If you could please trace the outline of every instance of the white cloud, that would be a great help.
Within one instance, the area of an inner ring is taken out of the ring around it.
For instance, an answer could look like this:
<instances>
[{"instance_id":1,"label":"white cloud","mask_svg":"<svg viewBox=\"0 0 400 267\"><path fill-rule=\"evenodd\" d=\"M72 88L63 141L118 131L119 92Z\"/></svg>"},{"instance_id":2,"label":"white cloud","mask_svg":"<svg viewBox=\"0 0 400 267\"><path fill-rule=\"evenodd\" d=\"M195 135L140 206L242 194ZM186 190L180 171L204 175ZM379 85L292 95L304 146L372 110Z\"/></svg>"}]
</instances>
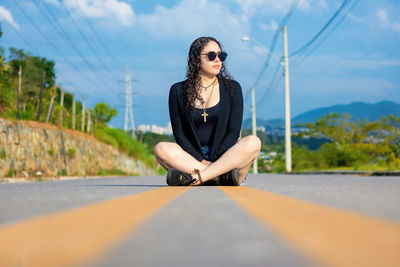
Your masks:
<instances>
[{"instance_id":1,"label":"white cloud","mask_svg":"<svg viewBox=\"0 0 400 267\"><path fill-rule=\"evenodd\" d=\"M53 5L57 5L56 6L60 5L60 2L57 0L45 0L45 2Z\"/></svg>"},{"instance_id":2,"label":"white cloud","mask_svg":"<svg viewBox=\"0 0 400 267\"><path fill-rule=\"evenodd\" d=\"M119 21L122 26L128 26L132 25L135 15L134 11L130 5L124 1L112 0L64 0L63 3L68 9L72 10L74 15L82 15L82 11L85 16L92 18L98 18L115 19ZM54 2L54 0L50 0L50 2Z\"/></svg>"},{"instance_id":3,"label":"white cloud","mask_svg":"<svg viewBox=\"0 0 400 267\"><path fill-rule=\"evenodd\" d=\"M321 0L317 2L317 6L323 9L328 10L329 8L327 2L325 0Z\"/></svg>"},{"instance_id":4,"label":"white cloud","mask_svg":"<svg viewBox=\"0 0 400 267\"><path fill-rule=\"evenodd\" d=\"M265 13L272 14L276 13L283 14L287 12L292 4L294 0L282 0L278 1L274 0L234 0L240 7L242 11L246 17L250 17L257 13ZM325 0L299 0L297 8L302 11L308 12L312 11L316 9L320 10L321 9L328 9L328 6Z\"/></svg>"},{"instance_id":5,"label":"white cloud","mask_svg":"<svg viewBox=\"0 0 400 267\"><path fill-rule=\"evenodd\" d=\"M339 93L346 96L356 96L360 94L371 96L379 96L387 94L395 90L396 84L388 80L382 79L377 79L365 77L337 78L332 79L333 78L328 76L307 80L299 81L298 89L303 93L309 93L316 92L322 94L332 94L332 92ZM329 83L325 82L329 79Z\"/></svg>"},{"instance_id":6,"label":"white cloud","mask_svg":"<svg viewBox=\"0 0 400 267\"><path fill-rule=\"evenodd\" d=\"M0 21L5 21L10 24L14 28L19 30L20 28L18 24L18 23L15 22L11 13L9 10L2 6L0 6Z\"/></svg>"},{"instance_id":7,"label":"white cloud","mask_svg":"<svg viewBox=\"0 0 400 267\"><path fill-rule=\"evenodd\" d=\"M385 29L393 30L400 33L400 22L396 21L391 21L389 17L389 15L387 9L378 9L376 13L376 18L377 16L379 26L384 29Z\"/></svg>"},{"instance_id":8,"label":"white cloud","mask_svg":"<svg viewBox=\"0 0 400 267\"><path fill-rule=\"evenodd\" d=\"M257 46L253 46L253 51L258 55L264 55L266 56L269 51L270 50L266 49L266 47L259 45L255 45Z\"/></svg>"},{"instance_id":9,"label":"white cloud","mask_svg":"<svg viewBox=\"0 0 400 267\"><path fill-rule=\"evenodd\" d=\"M304 93L332 94L332 92L339 93L348 96L357 96L357 94L368 96L386 96L397 91L399 85L392 79L383 75L376 75L386 72L395 72L400 66L400 60L396 59L384 58L381 56L364 56L359 54L355 55L349 54L335 55L316 55L303 63L300 67L291 69L291 76L294 80L293 84L297 84L296 87ZM318 77L311 76L316 73L320 73ZM375 73L372 78L368 73ZM311 77L304 80L303 77ZM353 73L360 73L360 76Z\"/></svg>"},{"instance_id":10,"label":"white cloud","mask_svg":"<svg viewBox=\"0 0 400 267\"><path fill-rule=\"evenodd\" d=\"M370 71L381 71L386 69L391 71L400 68L400 59L392 59L384 58L380 55L370 55L366 56L362 55L344 54L334 54L328 55L324 55L315 55L304 62L298 69L294 68L302 75L309 75L313 72L317 71L323 73L328 73L339 76L345 75L348 73Z\"/></svg>"},{"instance_id":11,"label":"white cloud","mask_svg":"<svg viewBox=\"0 0 400 267\"><path fill-rule=\"evenodd\" d=\"M358 24L363 23L367 22L366 21L366 19L355 15L351 12L347 15L347 16L354 22Z\"/></svg>"},{"instance_id":12,"label":"white cloud","mask_svg":"<svg viewBox=\"0 0 400 267\"><path fill-rule=\"evenodd\" d=\"M270 20L270 21L269 25L261 23L259 25L262 30L270 31L274 31L279 27L278 23L274 20Z\"/></svg>"},{"instance_id":13,"label":"white cloud","mask_svg":"<svg viewBox=\"0 0 400 267\"><path fill-rule=\"evenodd\" d=\"M237 38L237 40L247 32L249 31L250 25L237 14L230 12L228 7L222 4L211 1L203 0L182 0L179 4L173 7L167 8L161 5L157 5L152 14L147 15L138 15L135 22L138 27L145 30L146 33L152 35L156 38L166 38L170 39L178 37L185 39L196 37L203 35L209 35L221 38Z\"/></svg>"},{"instance_id":14,"label":"white cloud","mask_svg":"<svg viewBox=\"0 0 400 267\"><path fill-rule=\"evenodd\" d=\"M395 31L400 32L400 23L398 22L394 22L392 26L392 27Z\"/></svg>"},{"instance_id":15,"label":"white cloud","mask_svg":"<svg viewBox=\"0 0 400 267\"><path fill-rule=\"evenodd\" d=\"M379 9L381 10L377 10L377 15L378 21L381 27L386 28L388 28L390 25L387 10L383 9Z\"/></svg>"}]
</instances>

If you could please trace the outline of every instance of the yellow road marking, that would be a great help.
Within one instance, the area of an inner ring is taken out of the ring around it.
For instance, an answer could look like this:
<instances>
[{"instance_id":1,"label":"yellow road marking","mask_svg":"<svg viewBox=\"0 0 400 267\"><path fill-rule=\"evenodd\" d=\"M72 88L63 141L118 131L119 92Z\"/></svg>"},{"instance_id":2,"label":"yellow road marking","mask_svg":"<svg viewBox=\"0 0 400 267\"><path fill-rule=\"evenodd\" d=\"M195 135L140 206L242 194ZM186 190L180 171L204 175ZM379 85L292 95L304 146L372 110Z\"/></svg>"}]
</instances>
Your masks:
<instances>
[{"instance_id":1,"label":"yellow road marking","mask_svg":"<svg viewBox=\"0 0 400 267\"><path fill-rule=\"evenodd\" d=\"M168 187L105 201L71 210L43 216L26 220L0 228L0 266L70 266L85 265L94 261L123 239L126 234L142 223L167 203L174 198L188 189L188 187Z\"/></svg>"},{"instance_id":2,"label":"yellow road marking","mask_svg":"<svg viewBox=\"0 0 400 267\"><path fill-rule=\"evenodd\" d=\"M400 266L400 224L386 220L373 218L363 215L299 200L246 187L218 187L225 193L254 217L271 229L300 252L319 265L328 266Z\"/></svg>"}]
</instances>

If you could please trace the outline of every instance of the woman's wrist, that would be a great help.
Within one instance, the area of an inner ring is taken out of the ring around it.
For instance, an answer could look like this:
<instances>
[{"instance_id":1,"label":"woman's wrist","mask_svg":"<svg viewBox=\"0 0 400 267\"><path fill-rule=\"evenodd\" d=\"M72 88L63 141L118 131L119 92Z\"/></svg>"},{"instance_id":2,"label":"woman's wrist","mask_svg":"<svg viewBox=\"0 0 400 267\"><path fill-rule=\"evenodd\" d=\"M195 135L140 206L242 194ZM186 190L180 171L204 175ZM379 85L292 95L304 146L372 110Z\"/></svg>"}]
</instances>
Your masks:
<instances>
[{"instance_id":1,"label":"woman's wrist","mask_svg":"<svg viewBox=\"0 0 400 267\"><path fill-rule=\"evenodd\" d=\"M204 159L200 162L203 164L207 166L208 166L212 163L211 162Z\"/></svg>"},{"instance_id":2,"label":"woman's wrist","mask_svg":"<svg viewBox=\"0 0 400 267\"><path fill-rule=\"evenodd\" d=\"M200 170L195 168L194 170L194 174L197 174L197 180L200 184L203 183L200 173ZM196 181L195 184L197 183Z\"/></svg>"}]
</instances>

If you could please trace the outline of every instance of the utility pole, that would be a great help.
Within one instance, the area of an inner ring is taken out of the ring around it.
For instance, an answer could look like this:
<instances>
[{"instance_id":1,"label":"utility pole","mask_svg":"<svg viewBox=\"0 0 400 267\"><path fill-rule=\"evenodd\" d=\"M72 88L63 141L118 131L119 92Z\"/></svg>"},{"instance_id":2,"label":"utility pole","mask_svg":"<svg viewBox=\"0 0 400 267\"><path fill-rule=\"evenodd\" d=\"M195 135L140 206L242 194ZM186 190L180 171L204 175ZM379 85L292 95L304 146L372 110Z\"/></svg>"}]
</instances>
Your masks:
<instances>
[{"instance_id":1,"label":"utility pole","mask_svg":"<svg viewBox=\"0 0 400 267\"><path fill-rule=\"evenodd\" d=\"M85 120L85 99L83 99L82 106L83 106L82 108L82 112L81 127L81 131L84 132Z\"/></svg>"},{"instance_id":2,"label":"utility pole","mask_svg":"<svg viewBox=\"0 0 400 267\"><path fill-rule=\"evenodd\" d=\"M90 134L91 126L91 113L89 109L87 111L88 115L87 124L87 129L86 129L88 134Z\"/></svg>"},{"instance_id":3,"label":"utility pole","mask_svg":"<svg viewBox=\"0 0 400 267\"><path fill-rule=\"evenodd\" d=\"M136 139L135 131L133 114L132 95L132 83L130 70L129 65L126 66L125 85L125 94L126 100L125 113L125 117L124 130L127 131L128 129L128 121L129 121L131 125L132 137Z\"/></svg>"},{"instance_id":4,"label":"utility pole","mask_svg":"<svg viewBox=\"0 0 400 267\"><path fill-rule=\"evenodd\" d=\"M76 128L76 102L75 95L73 95L72 111L73 115L72 113L72 129L75 130Z\"/></svg>"},{"instance_id":5,"label":"utility pole","mask_svg":"<svg viewBox=\"0 0 400 267\"><path fill-rule=\"evenodd\" d=\"M63 112L64 96L64 91L65 90L61 89L60 105L61 106L60 115L59 114L60 118L60 127L62 127L63 119Z\"/></svg>"},{"instance_id":6,"label":"utility pole","mask_svg":"<svg viewBox=\"0 0 400 267\"><path fill-rule=\"evenodd\" d=\"M254 86L251 88L252 92L252 109L251 107L252 115L252 134L256 136L257 136L256 121L256 108L255 97L255 93ZM257 156L255 160L253 163L253 173L256 174L258 173L258 167Z\"/></svg>"},{"instance_id":7,"label":"utility pole","mask_svg":"<svg viewBox=\"0 0 400 267\"><path fill-rule=\"evenodd\" d=\"M18 73L19 77L18 86L18 90L17 107L17 119L20 120L20 110L21 94L21 88L22 72L22 67L23 66L19 65L19 71Z\"/></svg>"},{"instance_id":8,"label":"utility pole","mask_svg":"<svg viewBox=\"0 0 400 267\"><path fill-rule=\"evenodd\" d=\"M54 102L56 95L56 86L54 83L53 88L53 93L51 99L49 108L46 120L46 123L49 123L51 116L53 108Z\"/></svg>"},{"instance_id":9,"label":"utility pole","mask_svg":"<svg viewBox=\"0 0 400 267\"><path fill-rule=\"evenodd\" d=\"M288 173L292 172L292 166L291 145L291 127L290 104L290 96L289 73L288 51L287 38L287 30L286 25L283 26L284 48L284 59L285 81L285 164L285 168Z\"/></svg>"},{"instance_id":10,"label":"utility pole","mask_svg":"<svg viewBox=\"0 0 400 267\"><path fill-rule=\"evenodd\" d=\"M257 136L256 119L256 112L255 93L254 88L256 84L251 88L252 92L252 109L251 107L252 115L252 121L253 135ZM241 37L242 41L249 41L251 40L255 42L255 43L263 48L267 54L281 64L282 64L280 60L273 55L269 50L269 49L263 46L256 40L247 36ZM254 172L253 170L254 173L258 173L258 166L257 157L253 164ZM268 64L269 60L269 58L268 57L266 64Z\"/></svg>"},{"instance_id":11,"label":"utility pole","mask_svg":"<svg viewBox=\"0 0 400 267\"><path fill-rule=\"evenodd\" d=\"M40 121L40 119L42 111L42 103L43 95L44 85L45 71L42 71L41 80L40 94L39 99L39 108L37 118L38 121Z\"/></svg>"}]
</instances>

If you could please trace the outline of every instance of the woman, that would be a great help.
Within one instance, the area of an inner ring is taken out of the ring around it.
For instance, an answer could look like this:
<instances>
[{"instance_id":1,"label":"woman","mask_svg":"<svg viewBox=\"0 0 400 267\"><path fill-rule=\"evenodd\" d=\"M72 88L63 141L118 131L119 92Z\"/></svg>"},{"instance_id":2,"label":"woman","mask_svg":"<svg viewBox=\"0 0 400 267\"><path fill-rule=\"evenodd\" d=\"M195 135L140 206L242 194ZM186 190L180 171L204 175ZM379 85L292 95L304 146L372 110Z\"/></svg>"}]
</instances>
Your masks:
<instances>
[{"instance_id":1,"label":"woman","mask_svg":"<svg viewBox=\"0 0 400 267\"><path fill-rule=\"evenodd\" d=\"M195 185L215 183L223 185L239 185L243 182L252 163L260 152L261 142L257 136L248 136L241 139L237 142L240 133L243 111L243 98L241 88L239 83L231 79L226 70L224 62L227 56L218 41L211 37L200 37L193 42L189 51L186 80L175 84L171 87L169 97L169 112L174 136L177 143L161 142L156 145L154 149L156 158L160 164L168 170L167 179L167 185Z\"/></svg>"}]
</instances>

